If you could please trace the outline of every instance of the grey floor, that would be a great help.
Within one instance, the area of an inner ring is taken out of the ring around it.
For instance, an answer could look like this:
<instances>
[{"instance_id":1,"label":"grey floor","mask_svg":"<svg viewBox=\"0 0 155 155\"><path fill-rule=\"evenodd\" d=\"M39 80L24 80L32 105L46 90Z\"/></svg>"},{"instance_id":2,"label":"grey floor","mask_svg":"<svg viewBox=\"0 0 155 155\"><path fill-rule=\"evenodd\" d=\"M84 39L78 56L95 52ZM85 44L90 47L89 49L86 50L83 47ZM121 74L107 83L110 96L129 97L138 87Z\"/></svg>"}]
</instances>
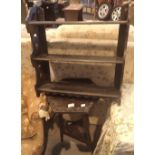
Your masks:
<instances>
[{"instance_id":1,"label":"grey floor","mask_svg":"<svg viewBox=\"0 0 155 155\"><path fill-rule=\"evenodd\" d=\"M65 135L64 137L64 141L62 144L60 141L60 137L58 125L54 124L52 129L49 130L48 138L48 142L46 150L45 155L89 155L93 154L88 150L88 147L84 144L72 138ZM96 134L96 133L100 131L97 129L96 131L96 126L94 125L90 125L90 129L91 137L93 140L95 136L98 139L97 135L100 133ZM94 140L94 146L96 142Z\"/></svg>"}]
</instances>

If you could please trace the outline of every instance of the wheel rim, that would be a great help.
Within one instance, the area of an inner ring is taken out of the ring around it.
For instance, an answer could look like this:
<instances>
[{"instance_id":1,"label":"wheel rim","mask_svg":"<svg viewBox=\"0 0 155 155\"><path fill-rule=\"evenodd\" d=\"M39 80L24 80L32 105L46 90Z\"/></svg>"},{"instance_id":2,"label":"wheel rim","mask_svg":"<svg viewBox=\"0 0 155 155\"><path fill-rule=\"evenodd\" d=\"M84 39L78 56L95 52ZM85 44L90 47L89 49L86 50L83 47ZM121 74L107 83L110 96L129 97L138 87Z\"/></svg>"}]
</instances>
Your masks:
<instances>
[{"instance_id":1,"label":"wheel rim","mask_svg":"<svg viewBox=\"0 0 155 155\"><path fill-rule=\"evenodd\" d=\"M121 14L121 12L122 8L120 7L118 7L114 9L111 16L113 21L117 21L120 20Z\"/></svg>"},{"instance_id":2,"label":"wheel rim","mask_svg":"<svg viewBox=\"0 0 155 155\"><path fill-rule=\"evenodd\" d=\"M110 9L109 10L109 6L107 4L103 4L99 7L98 14L98 15L100 19L104 19L108 14Z\"/></svg>"}]
</instances>

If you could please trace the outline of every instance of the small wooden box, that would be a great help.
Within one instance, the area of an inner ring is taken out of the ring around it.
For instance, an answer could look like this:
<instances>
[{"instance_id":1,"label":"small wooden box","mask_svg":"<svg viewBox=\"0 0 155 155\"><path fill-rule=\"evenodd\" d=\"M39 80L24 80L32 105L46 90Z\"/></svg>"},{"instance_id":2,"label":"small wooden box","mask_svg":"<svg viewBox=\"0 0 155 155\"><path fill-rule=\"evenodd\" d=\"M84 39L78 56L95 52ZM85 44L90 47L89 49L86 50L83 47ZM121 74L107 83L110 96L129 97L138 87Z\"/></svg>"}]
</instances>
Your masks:
<instances>
[{"instance_id":1,"label":"small wooden box","mask_svg":"<svg viewBox=\"0 0 155 155\"><path fill-rule=\"evenodd\" d=\"M70 4L70 5L66 7L63 9L66 22L67 21L82 21L83 20L82 15L83 9L83 5L81 4Z\"/></svg>"}]
</instances>

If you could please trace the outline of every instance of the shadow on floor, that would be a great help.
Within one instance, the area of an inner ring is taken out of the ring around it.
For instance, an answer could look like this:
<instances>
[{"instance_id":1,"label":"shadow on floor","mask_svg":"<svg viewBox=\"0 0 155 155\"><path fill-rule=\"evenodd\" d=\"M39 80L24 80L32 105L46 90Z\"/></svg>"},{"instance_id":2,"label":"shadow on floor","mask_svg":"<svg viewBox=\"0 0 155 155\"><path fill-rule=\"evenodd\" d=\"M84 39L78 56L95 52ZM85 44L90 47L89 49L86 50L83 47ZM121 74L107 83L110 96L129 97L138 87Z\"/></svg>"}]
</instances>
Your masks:
<instances>
[{"instance_id":1,"label":"shadow on floor","mask_svg":"<svg viewBox=\"0 0 155 155\"><path fill-rule=\"evenodd\" d=\"M45 155L78 155L91 155L90 149L89 149L87 145L78 141L77 140L65 135L64 136L64 141L62 144L60 141L60 136L59 129L57 125L58 124L54 124L54 126L50 131L49 129L48 137L48 141L46 150ZM90 125L90 129L91 139L95 139L93 141L93 147L94 149L96 145L99 137L100 133L101 126Z\"/></svg>"},{"instance_id":2,"label":"shadow on floor","mask_svg":"<svg viewBox=\"0 0 155 155\"><path fill-rule=\"evenodd\" d=\"M91 155L92 153L86 144L82 143L77 140L65 135L64 136L64 141L62 144L60 141L60 132L59 127L58 118L56 115L52 121L51 125L50 125L51 127L48 133L48 138L47 147L45 153L45 155ZM102 127L104 123L105 120L103 120L103 123L99 125L90 125L89 128L91 138L92 142L92 146L93 150L94 150L96 146L101 133ZM103 119L104 116L106 116L107 110L110 104L107 104L107 106L103 105L104 107L104 112L102 113L106 113L104 115L100 116ZM100 113L100 111L99 110L94 113ZM98 107L97 109L99 109Z\"/></svg>"},{"instance_id":3,"label":"shadow on floor","mask_svg":"<svg viewBox=\"0 0 155 155\"><path fill-rule=\"evenodd\" d=\"M51 155L60 155L62 149L68 150L70 147L70 143L68 142L62 142L64 143L59 143L54 146L52 150Z\"/></svg>"}]
</instances>

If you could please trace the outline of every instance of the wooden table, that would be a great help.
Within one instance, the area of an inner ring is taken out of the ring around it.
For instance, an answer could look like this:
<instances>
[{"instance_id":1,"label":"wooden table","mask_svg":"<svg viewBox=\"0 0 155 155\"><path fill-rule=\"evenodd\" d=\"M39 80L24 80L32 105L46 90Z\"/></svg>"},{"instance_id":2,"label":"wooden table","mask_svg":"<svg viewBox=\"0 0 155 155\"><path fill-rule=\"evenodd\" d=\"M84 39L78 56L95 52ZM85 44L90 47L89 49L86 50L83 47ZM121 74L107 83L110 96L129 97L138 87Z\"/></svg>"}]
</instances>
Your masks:
<instances>
[{"instance_id":1,"label":"wooden table","mask_svg":"<svg viewBox=\"0 0 155 155\"><path fill-rule=\"evenodd\" d=\"M83 8L84 6L81 4L70 4L70 5L66 7L63 9L66 22L67 21L82 21L83 20L82 16Z\"/></svg>"},{"instance_id":2,"label":"wooden table","mask_svg":"<svg viewBox=\"0 0 155 155\"><path fill-rule=\"evenodd\" d=\"M87 144L90 150L92 151L92 144L90 136L89 127L89 123L88 116L91 109L95 103L99 99L88 99L72 97L50 96L49 95L48 100L49 106L51 107L54 113L58 114L59 119L59 123L60 131L61 142L63 142L63 136L64 134L76 139L82 142ZM81 114L81 119L74 121L68 121L63 118L63 114L73 114L71 115ZM69 103L74 103L76 107L68 108L68 104L71 104ZM81 107L81 104L85 104L85 107Z\"/></svg>"}]
</instances>

